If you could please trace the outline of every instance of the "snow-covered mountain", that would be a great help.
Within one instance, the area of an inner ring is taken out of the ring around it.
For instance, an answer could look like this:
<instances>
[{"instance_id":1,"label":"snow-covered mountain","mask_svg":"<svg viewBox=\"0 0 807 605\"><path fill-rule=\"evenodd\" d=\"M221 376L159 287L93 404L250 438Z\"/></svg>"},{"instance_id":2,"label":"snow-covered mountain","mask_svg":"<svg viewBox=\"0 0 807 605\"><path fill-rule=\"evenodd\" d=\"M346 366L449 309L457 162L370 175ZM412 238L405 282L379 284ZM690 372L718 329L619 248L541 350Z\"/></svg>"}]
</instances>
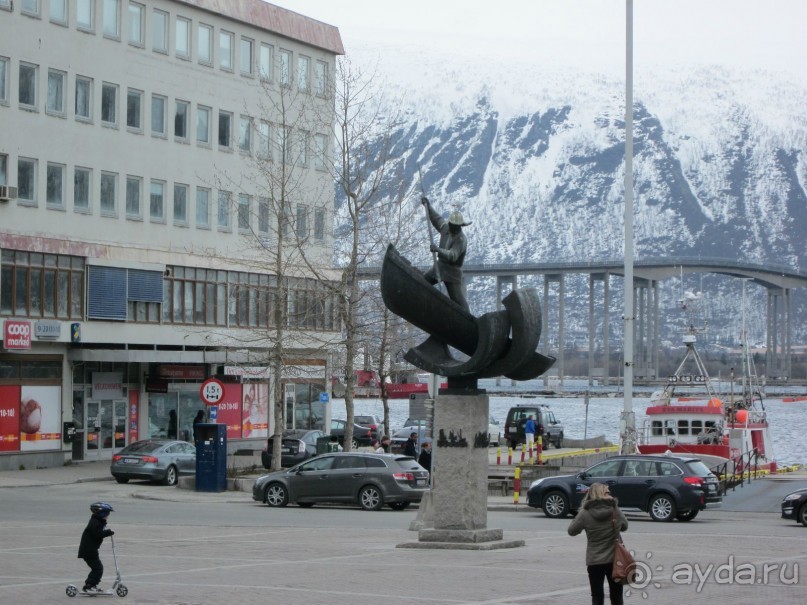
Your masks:
<instances>
[{"instance_id":1,"label":"snow-covered mountain","mask_svg":"<svg viewBox=\"0 0 807 605\"><path fill-rule=\"evenodd\" d=\"M538 62L470 59L412 48L358 49L352 56L353 61L377 61L388 93L404 111L404 123L395 133L395 173L415 181L419 163L427 191L437 207L447 212L456 203L470 221L467 263L549 261L622 258L623 252L624 148L624 79L579 71L547 69ZM773 73L736 71L718 65L694 68L636 71L634 90L635 257L640 258L679 256L704 256L785 265L807 272L807 156L807 84ZM807 294L796 292L794 342L803 342ZM764 310L762 291L755 296ZM391 193L400 184L390 183Z\"/></svg>"}]
</instances>

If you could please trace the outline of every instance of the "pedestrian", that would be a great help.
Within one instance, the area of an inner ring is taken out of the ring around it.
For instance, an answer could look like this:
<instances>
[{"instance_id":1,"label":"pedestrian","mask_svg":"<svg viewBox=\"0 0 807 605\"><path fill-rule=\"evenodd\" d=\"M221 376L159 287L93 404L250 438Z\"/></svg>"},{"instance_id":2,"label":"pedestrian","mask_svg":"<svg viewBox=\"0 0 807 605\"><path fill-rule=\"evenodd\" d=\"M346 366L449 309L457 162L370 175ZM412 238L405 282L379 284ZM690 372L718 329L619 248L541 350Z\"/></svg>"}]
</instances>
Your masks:
<instances>
[{"instance_id":1,"label":"pedestrian","mask_svg":"<svg viewBox=\"0 0 807 605\"><path fill-rule=\"evenodd\" d=\"M384 435L382 438L380 443L375 451L380 454L389 453L390 449L390 440L389 436Z\"/></svg>"},{"instance_id":2,"label":"pedestrian","mask_svg":"<svg viewBox=\"0 0 807 605\"><path fill-rule=\"evenodd\" d=\"M167 437L170 439L177 439L177 412L173 409L169 411L169 419L167 433Z\"/></svg>"},{"instance_id":3,"label":"pedestrian","mask_svg":"<svg viewBox=\"0 0 807 605\"><path fill-rule=\"evenodd\" d=\"M418 458L417 445L417 432L411 432L409 437L406 441L403 448L403 453L405 456L409 456L416 459Z\"/></svg>"},{"instance_id":4,"label":"pedestrian","mask_svg":"<svg viewBox=\"0 0 807 605\"><path fill-rule=\"evenodd\" d=\"M607 579L611 605L623 605L623 590L622 585L615 583L612 578L612 571L616 541L621 531L626 531L628 527L627 519L619 508L617 500L610 495L608 486L601 483L593 483L583 499L581 508L568 527L568 535L575 536L585 530L587 539L586 562L592 597L592 605L604 605L604 594L603 581Z\"/></svg>"},{"instance_id":5,"label":"pedestrian","mask_svg":"<svg viewBox=\"0 0 807 605\"><path fill-rule=\"evenodd\" d=\"M107 527L107 518L114 509L111 505L105 502L95 502L89 506L92 514L88 523L81 536L80 544L78 552L78 558L82 558L91 569L82 589L83 593L92 594L104 593L98 587L103 575L103 565L99 556L99 549L104 538L114 535L114 531Z\"/></svg>"},{"instance_id":6,"label":"pedestrian","mask_svg":"<svg viewBox=\"0 0 807 605\"><path fill-rule=\"evenodd\" d=\"M425 469L431 471L431 462L432 458L431 447L431 441L425 441L422 445L420 454L418 458L418 463Z\"/></svg>"},{"instance_id":7,"label":"pedestrian","mask_svg":"<svg viewBox=\"0 0 807 605\"><path fill-rule=\"evenodd\" d=\"M461 268L463 264L467 249L467 240L461 228L472 224L465 222L460 211L456 210L450 213L448 221L442 218L431 206L428 197L421 197L421 203L426 207L430 222L440 234L440 240L439 244L430 243L430 251L436 255L434 266L423 275L430 284L435 285L442 281L445 285L450 299L463 307L466 311L470 311L465 294L465 288Z\"/></svg>"},{"instance_id":8,"label":"pedestrian","mask_svg":"<svg viewBox=\"0 0 807 605\"><path fill-rule=\"evenodd\" d=\"M199 438L198 429L198 425L204 422L204 410L199 410L196 415L193 421L193 436L194 444L196 444Z\"/></svg>"},{"instance_id":9,"label":"pedestrian","mask_svg":"<svg viewBox=\"0 0 807 605\"><path fill-rule=\"evenodd\" d=\"M533 415L529 415L525 423L524 432L525 430L525 437L526 443L528 450L532 450L534 443L536 430L536 426Z\"/></svg>"}]
</instances>

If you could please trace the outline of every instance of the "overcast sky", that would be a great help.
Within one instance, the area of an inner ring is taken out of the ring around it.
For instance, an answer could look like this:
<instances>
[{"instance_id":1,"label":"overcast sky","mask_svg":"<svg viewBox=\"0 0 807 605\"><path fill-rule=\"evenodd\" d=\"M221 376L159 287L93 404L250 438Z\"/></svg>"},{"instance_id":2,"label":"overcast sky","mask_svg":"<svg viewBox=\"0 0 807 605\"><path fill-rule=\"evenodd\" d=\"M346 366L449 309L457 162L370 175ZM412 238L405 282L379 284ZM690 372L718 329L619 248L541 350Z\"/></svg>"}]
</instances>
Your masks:
<instances>
[{"instance_id":1,"label":"overcast sky","mask_svg":"<svg viewBox=\"0 0 807 605\"><path fill-rule=\"evenodd\" d=\"M625 0L499 0L495 2L470 0L275 0L275 4L339 27L346 50L374 42L411 41L441 49L451 48L461 52L476 54L483 48L496 48L499 54L531 55L535 60L624 73L625 43ZM801 80L807 80L807 0L635 0L634 5L634 61L637 68L659 65L678 66L690 63L721 64L794 73Z\"/></svg>"}]
</instances>

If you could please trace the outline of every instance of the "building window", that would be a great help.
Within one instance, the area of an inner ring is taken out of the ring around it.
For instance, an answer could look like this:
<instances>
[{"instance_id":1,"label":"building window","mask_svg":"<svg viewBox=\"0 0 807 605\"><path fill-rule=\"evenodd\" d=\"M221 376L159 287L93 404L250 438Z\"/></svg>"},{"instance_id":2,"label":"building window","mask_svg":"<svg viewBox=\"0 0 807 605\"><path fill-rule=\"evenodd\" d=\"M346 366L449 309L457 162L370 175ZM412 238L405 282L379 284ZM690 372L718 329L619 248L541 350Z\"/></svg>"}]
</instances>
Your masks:
<instances>
[{"instance_id":1,"label":"building window","mask_svg":"<svg viewBox=\"0 0 807 605\"><path fill-rule=\"evenodd\" d=\"M265 159L271 159L270 136L270 126L268 122L264 121L260 121L258 124L257 134L258 144L258 156Z\"/></svg>"},{"instance_id":2,"label":"building window","mask_svg":"<svg viewBox=\"0 0 807 605\"><path fill-rule=\"evenodd\" d=\"M39 17L40 13L40 9L39 0L22 0L21 5L21 9L22 13L27 15Z\"/></svg>"},{"instance_id":3,"label":"building window","mask_svg":"<svg viewBox=\"0 0 807 605\"><path fill-rule=\"evenodd\" d=\"M299 55L297 59L297 82L298 90L302 92L306 92L309 90L310 70L310 59L307 57Z\"/></svg>"},{"instance_id":4,"label":"building window","mask_svg":"<svg viewBox=\"0 0 807 605\"><path fill-rule=\"evenodd\" d=\"M326 135L320 134L316 134L314 138L315 150L315 157L314 164L316 169L321 170L325 170L327 165L326 163L327 159L327 147L328 139Z\"/></svg>"},{"instance_id":5,"label":"building window","mask_svg":"<svg viewBox=\"0 0 807 605\"><path fill-rule=\"evenodd\" d=\"M314 215L314 239L320 241L324 240L325 236L325 208L316 208Z\"/></svg>"},{"instance_id":6,"label":"building window","mask_svg":"<svg viewBox=\"0 0 807 605\"><path fill-rule=\"evenodd\" d=\"M8 185L8 156L4 154L0 154L0 185Z\"/></svg>"},{"instance_id":7,"label":"building window","mask_svg":"<svg viewBox=\"0 0 807 605\"><path fill-rule=\"evenodd\" d=\"M117 98L118 86L113 84L103 83L101 100L102 104L101 111L101 122L109 125L117 126Z\"/></svg>"},{"instance_id":8,"label":"building window","mask_svg":"<svg viewBox=\"0 0 807 605\"><path fill-rule=\"evenodd\" d=\"M251 152L251 124L252 122L250 117L241 115L240 119L239 130L239 150L247 154Z\"/></svg>"},{"instance_id":9,"label":"building window","mask_svg":"<svg viewBox=\"0 0 807 605\"><path fill-rule=\"evenodd\" d=\"M250 196L243 194L239 194L238 205L238 228L242 231L248 231L250 228Z\"/></svg>"},{"instance_id":10,"label":"building window","mask_svg":"<svg viewBox=\"0 0 807 605\"><path fill-rule=\"evenodd\" d=\"M49 14L49 18L51 22L62 25L67 25L67 0L50 0Z\"/></svg>"},{"instance_id":11,"label":"building window","mask_svg":"<svg viewBox=\"0 0 807 605\"><path fill-rule=\"evenodd\" d=\"M117 174L102 172L101 177L99 202L102 215L112 216L116 215L116 196Z\"/></svg>"},{"instance_id":12,"label":"building window","mask_svg":"<svg viewBox=\"0 0 807 605\"><path fill-rule=\"evenodd\" d=\"M253 55L254 41L247 38L241 38L240 49L240 70L242 75L253 76Z\"/></svg>"},{"instance_id":13,"label":"building window","mask_svg":"<svg viewBox=\"0 0 807 605\"><path fill-rule=\"evenodd\" d=\"M8 73L9 59L6 57L0 57L0 103L4 104L8 103Z\"/></svg>"},{"instance_id":14,"label":"building window","mask_svg":"<svg viewBox=\"0 0 807 605\"><path fill-rule=\"evenodd\" d=\"M270 215L269 198L261 197L258 201L258 231L262 234L268 234L269 230L269 213Z\"/></svg>"},{"instance_id":15,"label":"building window","mask_svg":"<svg viewBox=\"0 0 807 605\"><path fill-rule=\"evenodd\" d=\"M46 107L46 111L49 113L63 116L65 113L66 77L66 73L58 70L48 70L48 85Z\"/></svg>"},{"instance_id":16,"label":"building window","mask_svg":"<svg viewBox=\"0 0 807 605\"><path fill-rule=\"evenodd\" d=\"M120 0L104 0L103 5L103 32L104 36L116 39L120 39Z\"/></svg>"},{"instance_id":17,"label":"building window","mask_svg":"<svg viewBox=\"0 0 807 605\"><path fill-rule=\"evenodd\" d=\"M87 31L94 31L94 18L95 0L76 0L76 22L79 29Z\"/></svg>"},{"instance_id":18,"label":"building window","mask_svg":"<svg viewBox=\"0 0 807 605\"><path fill-rule=\"evenodd\" d=\"M155 9L152 18L152 46L154 51L164 53L168 53L168 24L169 18L168 13Z\"/></svg>"},{"instance_id":19,"label":"building window","mask_svg":"<svg viewBox=\"0 0 807 605\"><path fill-rule=\"evenodd\" d=\"M308 207L304 205L297 205L296 214L296 220L295 224L296 230L296 234L299 239L304 239L308 237Z\"/></svg>"},{"instance_id":20,"label":"building window","mask_svg":"<svg viewBox=\"0 0 807 605\"><path fill-rule=\"evenodd\" d=\"M213 27L205 24L200 24L198 28L198 59L200 63L208 65L212 64L213 58L213 51L212 47L213 39Z\"/></svg>"},{"instance_id":21,"label":"building window","mask_svg":"<svg viewBox=\"0 0 807 605\"><path fill-rule=\"evenodd\" d=\"M188 219L188 185L180 184L174 184L174 198L173 207L174 223L180 225L187 225Z\"/></svg>"},{"instance_id":22,"label":"building window","mask_svg":"<svg viewBox=\"0 0 807 605\"><path fill-rule=\"evenodd\" d=\"M165 136L166 132L166 117L165 113L166 107L166 98L158 95L152 95L151 110L151 129L153 134L161 136Z\"/></svg>"},{"instance_id":23,"label":"building window","mask_svg":"<svg viewBox=\"0 0 807 605\"><path fill-rule=\"evenodd\" d=\"M82 319L83 310L84 282L84 259L72 256L26 252L3 249L0 258L0 315L41 318Z\"/></svg>"},{"instance_id":24,"label":"building window","mask_svg":"<svg viewBox=\"0 0 807 605\"><path fill-rule=\"evenodd\" d=\"M302 131L298 131L297 136L297 166L307 166L308 162L308 132Z\"/></svg>"},{"instance_id":25,"label":"building window","mask_svg":"<svg viewBox=\"0 0 807 605\"><path fill-rule=\"evenodd\" d=\"M150 190L150 206L149 210L151 220L155 222L163 222L165 219L164 209L165 187L165 183L160 181L151 181Z\"/></svg>"},{"instance_id":26,"label":"building window","mask_svg":"<svg viewBox=\"0 0 807 605\"><path fill-rule=\"evenodd\" d=\"M74 211L85 213L90 211L91 174L91 170L87 168L76 167L74 170L74 200L73 198Z\"/></svg>"},{"instance_id":27,"label":"building window","mask_svg":"<svg viewBox=\"0 0 807 605\"><path fill-rule=\"evenodd\" d=\"M196 137L197 143L209 145L210 141L210 108L201 106L197 106L197 132Z\"/></svg>"},{"instance_id":28,"label":"building window","mask_svg":"<svg viewBox=\"0 0 807 605\"><path fill-rule=\"evenodd\" d=\"M218 206L217 210L218 226L220 230L230 230L230 205L231 193L224 191L219 191L218 198Z\"/></svg>"},{"instance_id":29,"label":"building window","mask_svg":"<svg viewBox=\"0 0 807 605\"><path fill-rule=\"evenodd\" d=\"M291 164L293 159L292 150L292 131L291 127L285 127L280 130L281 139L280 143L281 147L281 156L285 164Z\"/></svg>"},{"instance_id":30,"label":"building window","mask_svg":"<svg viewBox=\"0 0 807 605\"><path fill-rule=\"evenodd\" d=\"M65 166L58 164L54 164L48 163L46 175L46 204L51 207L64 208L64 180Z\"/></svg>"},{"instance_id":31,"label":"building window","mask_svg":"<svg viewBox=\"0 0 807 605\"><path fill-rule=\"evenodd\" d=\"M291 86L291 69L292 55L290 51L280 49L280 63L279 67L280 71L279 77L281 85L285 87Z\"/></svg>"},{"instance_id":32,"label":"building window","mask_svg":"<svg viewBox=\"0 0 807 605\"><path fill-rule=\"evenodd\" d=\"M176 36L175 45L176 56L185 59L190 59L190 51L191 45L190 41L191 25L190 21L188 19L177 17L175 28L175 32Z\"/></svg>"},{"instance_id":33,"label":"building window","mask_svg":"<svg viewBox=\"0 0 807 605\"><path fill-rule=\"evenodd\" d=\"M175 121L174 125L175 129L174 136L180 139L187 140L188 138L188 125L190 106L189 102L177 100L176 105Z\"/></svg>"},{"instance_id":34,"label":"building window","mask_svg":"<svg viewBox=\"0 0 807 605\"><path fill-rule=\"evenodd\" d=\"M130 129L134 129L138 131L142 131L142 114L143 110L142 105L143 92L133 89L129 89L127 93L127 125Z\"/></svg>"},{"instance_id":35,"label":"building window","mask_svg":"<svg viewBox=\"0 0 807 605\"><path fill-rule=\"evenodd\" d=\"M317 61L315 67L315 93L319 96L326 96L327 92L328 72L328 64L323 61Z\"/></svg>"},{"instance_id":36,"label":"building window","mask_svg":"<svg viewBox=\"0 0 807 605\"><path fill-rule=\"evenodd\" d=\"M220 31L219 40L219 56L220 68L231 72L233 68L233 46L234 34L224 31Z\"/></svg>"},{"instance_id":37,"label":"building window","mask_svg":"<svg viewBox=\"0 0 807 605\"><path fill-rule=\"evenodd\" d=\"M88 121L91 119L92 104L92 79L80 76L76 76L75 106L75 114L77 119Z\"/></svg>"},{"instance_id":38,"label":"building window","mask_svg":"<svg viewBox=\"0 0 807 605\"><path fill-rule=\"evenodd\" d=\"M261 43L259 55L259 72L260 78L268 81L272 81L273 51L273 46Z\"/></svg>"},{"instance_id":39,"label":"building window","mask_svg":"<svg viewBox=\"0 0 807 605\"><path fill-rule=\"evenodd\" d=\"M210 190L205 188L197 188L196 193L196 226L202 228L210 228Z\"/></svg>"},{"instance_id":40,"label":"building window","mask_svg":"<svg viewBox=\"0 0 807 605\"><path fill-rule=\"evenodd\" d=\"M133 45L140 47L144 46L145 30L145 6L130 1L128 9L128 42Z\"/></svg>"},{"instance_id":41,"label":"building window","mask_svg":"<svg viewBox=\"0 0 807 605\"><path fill-rule=\"evenodd\" d=\"M221 111L219 112L218 131L218 143L220 147L227 148L231 147L231 133L232 113Z\"/></svg>"},{"instance_id":42,"label":"building window","mask_svg":"<svg viewBox=\"0 0 807 605\"><path fill-rule=\"evenodd\" d=\"M19 68L19 84L18 97L20 105L30 109L35 109L37 103L36 99L37 93L37 78L38 66L31 64L21 62Z\"/></svg>"},{"instance_id":43,"label":"building window","mask_svg":"<svg viewBox=\"0 0 807 605\"><path fill-rule=\"evenodd\" d=\"M128 218L133 218L137 219L141 218L141 202L142 180L140 177L132 176L127 176L126 187L126 214Z\"/></svg>"},{"instance_id":44,"label":"building window","mask_svg":"<svg viewBox=\"0 0 807 605\"><path fill-rule=\"evenodd\" d=\"M36 203L37 160L26 158L18 158L18 173L17 177L18 189L18 199L23 202Z\"/></svg>"}]
</instances>

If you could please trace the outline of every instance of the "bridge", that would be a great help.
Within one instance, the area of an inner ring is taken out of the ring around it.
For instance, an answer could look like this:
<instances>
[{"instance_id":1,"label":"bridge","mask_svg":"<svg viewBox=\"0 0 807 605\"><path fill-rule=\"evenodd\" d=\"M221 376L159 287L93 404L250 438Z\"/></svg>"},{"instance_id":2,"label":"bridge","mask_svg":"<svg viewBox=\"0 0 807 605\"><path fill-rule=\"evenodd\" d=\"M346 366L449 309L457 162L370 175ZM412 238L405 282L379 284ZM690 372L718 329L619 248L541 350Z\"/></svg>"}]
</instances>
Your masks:
<instances>
[{"instance_id":1,"label":"bridge","mask_svg":"<svg viewBox=\"0 0 807 605\"><path fill-rule=\"evenodd\" d=\"M667 279L693 273L714 273L751 281L767 289L767 317L766 321L767 373L769 377L790 377L792 350L791 332L792 314L792 290L807 286L807 274L784 265L760 264L732 259L684 256L635 260L633 286L635 323L634 378L650 380L658 378L660 340L659 329L659 283ZM594 368L593 352L596 335L595 309L605 318L611 303L611 276L624 279L624 261L620 259L599 260L508 264L467 264L462 267L466 281L478 277L494 277L496 281L496 301L498 307L508 290L517 288L519 276L540 275L544 276L543 287L542 323L547 326L550 313L550 289L556 285L558 306L556 313L558 342L564 343L565 275L586 273L589 277L589 317L588 326L589 348L589 379L599 375L605 385L609 383L610 351L609 322L603 321L600 335L603 343L603 368ZM359 279L379 279L380 267L366 267L359 270ZM559 376L564 376L564 346L555 353L558 359L556 365ZM548 354L548 338L542 338L542 353Z\"/></svg>"}]
</instances>

